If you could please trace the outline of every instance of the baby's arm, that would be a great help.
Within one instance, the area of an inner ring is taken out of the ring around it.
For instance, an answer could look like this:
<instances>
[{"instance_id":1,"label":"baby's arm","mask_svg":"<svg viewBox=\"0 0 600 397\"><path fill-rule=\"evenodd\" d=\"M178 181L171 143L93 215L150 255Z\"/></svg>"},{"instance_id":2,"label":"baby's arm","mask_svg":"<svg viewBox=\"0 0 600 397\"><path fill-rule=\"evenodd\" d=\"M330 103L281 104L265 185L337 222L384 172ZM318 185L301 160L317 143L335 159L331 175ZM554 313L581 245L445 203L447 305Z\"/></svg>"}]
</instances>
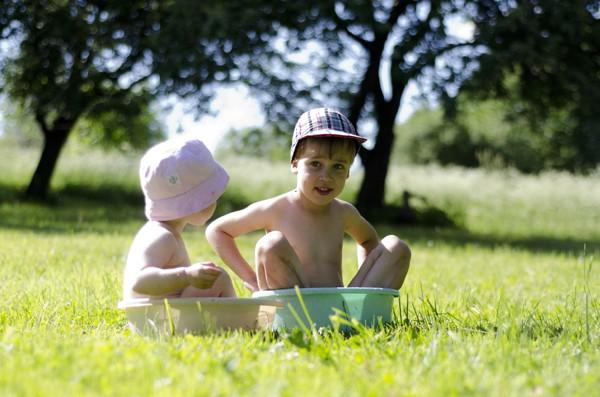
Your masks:
<instances>
[{"instance_id":1,"label":"baby's arm","mask_svg":"<svg viewBox=\"0 0 600 397\"><path fill-rule=\"evenodd\" d=\"M206 237L213 248L220 257L243 281L246 286L254 291L258 289L258 285L256 273L250 265L242 256L234 240L237 236L248 233L255 230L268 229L269 221L268 221L271 205L268 201L263 201L251 205L242 210L233 212L223 216L212 222L206 229Z\"/></svg>"},{"instance_id":2,"label":"baby's arm","mask_svg":"<svg viewBox=\"0 0 600 397\"><path fill-rule=\"evenodd\" d=\"M176 252L178 244L174 236L170 234L164 233L149 243L140 255L141 269L134 278L132 288L135 292L145 295L163 295L177 293L190 286L202 289L211 287L223 270L208 262L172 268L164 268L172 259Z\"/></svg>"}]
</instances>

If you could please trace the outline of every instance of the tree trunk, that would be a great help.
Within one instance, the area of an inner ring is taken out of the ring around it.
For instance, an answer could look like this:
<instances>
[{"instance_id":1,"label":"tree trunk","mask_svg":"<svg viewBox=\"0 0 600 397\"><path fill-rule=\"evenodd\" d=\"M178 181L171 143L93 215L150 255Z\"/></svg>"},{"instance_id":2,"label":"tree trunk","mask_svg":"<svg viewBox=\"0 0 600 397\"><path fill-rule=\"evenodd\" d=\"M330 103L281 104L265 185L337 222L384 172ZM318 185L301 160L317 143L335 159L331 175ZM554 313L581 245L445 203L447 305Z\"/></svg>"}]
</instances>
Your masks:
<instances>
[{"instance_id":1,"label":"tree trunk","mask_svg":"<svg viewBox=\"0 0 600 397\"><path fill-rule=\"evenodd\" d=\"M51 178L55 169L59 156L67 140L69 134L74 124L72 120L60 119L53 124L52 128L48 129L41 126L44 136L44 143L41 156L35 171L24 195L26 199L43 201L47 199Z\"/></svg>"},{"instance_id":2,"label":"tree trunk","mask_svg":"<svg viewBox=\"0 0 600 397\"><path fill-rule=\"evenodd\" d=\"M361 150L359 153L364 169L364 175L358 195L356 203L357 208L362 212L367 213L383 208L385 196L385 185L394 139L394 126L397 109L396 111L386 112L378 116L378 125L379 129L376 140L375 146L370 150Z\"/></svg>"}]
</instances>

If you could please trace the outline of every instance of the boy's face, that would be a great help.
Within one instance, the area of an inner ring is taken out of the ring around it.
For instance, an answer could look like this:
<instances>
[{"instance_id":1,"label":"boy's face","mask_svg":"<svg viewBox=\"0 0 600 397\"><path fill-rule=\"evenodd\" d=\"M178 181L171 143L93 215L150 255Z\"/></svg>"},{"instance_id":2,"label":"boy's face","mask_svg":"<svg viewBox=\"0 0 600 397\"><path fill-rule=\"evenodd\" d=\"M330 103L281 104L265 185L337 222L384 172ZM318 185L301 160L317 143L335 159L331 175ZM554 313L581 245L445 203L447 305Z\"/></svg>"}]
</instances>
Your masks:
<instances>
[{"instance_id":1,"label":"boy's face","mask_svg":"<svg viewBox=\"0 0 600 397\"><path fill-rule=\"evenodd\" d=\"M302 195L315 204L320 205L325 205L329 203L340 194L345 186L345 182L349 175L349 170L355 155L354 143L340 145L327 141L315 138L306 140L302 145L291 165L291 170L297 177L297 189Z\"/></svg>"}]
</instances>

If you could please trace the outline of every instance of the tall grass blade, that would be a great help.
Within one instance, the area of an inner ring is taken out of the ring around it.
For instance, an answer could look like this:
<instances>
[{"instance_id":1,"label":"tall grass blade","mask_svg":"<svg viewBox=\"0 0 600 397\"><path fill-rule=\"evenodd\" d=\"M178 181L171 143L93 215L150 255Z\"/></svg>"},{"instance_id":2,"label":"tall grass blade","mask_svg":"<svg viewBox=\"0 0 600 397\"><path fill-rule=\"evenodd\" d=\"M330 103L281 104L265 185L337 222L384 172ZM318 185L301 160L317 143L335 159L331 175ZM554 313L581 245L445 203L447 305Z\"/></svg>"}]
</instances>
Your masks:
<instances>
[{"instance_id":1,"label":"tall grass blade","mask_svg":"<svg viewBox=\"0 0 600 397\"><path fill-rule=\"evenodd\" d=\"M164 302L165 310L168 319L170 335L173 336L175 335L175 328L173 319L170 305L169 304L167 299L166 298L162 301Z\"/></svg>"},{"instance_id":2,"label":"tall grass blade","mask_svg":"<svg viewBox=\"0 0 600 397\"><path fill-rule=\"evenodd\" d=\"M299 315L291 303L288 303L288 308L295 319L299 326L302 330L303 332L308 334L310 331L308 327L300 317Z\"/></svg>"},{"instance_id":3,"label":"tall grass blade","mask_svg":"<svg viewBox=\"0 0 600 397\"><path fill-rule=\"evenodd\" d=\"M298 286L295 286L295 291L299 301L299 303L303 311L306 318L310 325L311 330L314 332L316 331L316 327L315 324L312 319L305 303L299 288Z\"/></svg>"}]
</instances>

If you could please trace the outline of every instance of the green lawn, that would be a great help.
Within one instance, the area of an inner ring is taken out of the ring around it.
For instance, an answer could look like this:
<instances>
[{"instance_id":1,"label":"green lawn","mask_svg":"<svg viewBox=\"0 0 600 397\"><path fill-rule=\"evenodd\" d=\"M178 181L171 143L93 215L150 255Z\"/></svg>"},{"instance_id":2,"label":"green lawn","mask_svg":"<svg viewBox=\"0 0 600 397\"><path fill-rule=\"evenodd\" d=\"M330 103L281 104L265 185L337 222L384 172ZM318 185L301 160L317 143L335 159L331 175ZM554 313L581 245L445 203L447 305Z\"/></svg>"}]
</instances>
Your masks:
<instances>
[{"instance_id":1,"label":"green lawn","mask_svg":"<svg viewBox=\"0 0 600 397\"><path fill-rule=\"evenodd\" d=\"M69 395L184 396L289 396L293 395L374 396L594 396L600 389L600 314L598 257L600 253L600 175L578 176L550 173L535 177L510 172L419 167L394 167L389 176L388 201L396 204L405 188L426 197L429 204L448 212L460 226L444 229L376 224L381 234L396 233L406 240L413 250L412 266L395 309L396 322L384 330L359 329L352 337L332 333L279 335L237 332L220 335L174 337L155 341L129 333L123 313L117 309L125 254L134 234L143 221L143 209L136 181L138 156L109 155L68 147L53 181L54 201L50 206L19 202L18 195L35 167L38 152L0 144L0 396ZM245 159L228 159L223 161L231 174L231 184L218 209L221 213L293 187L287 164ZM192 259L218 260L203 238L203 230L190 228L185 234ZM355 269L354 248L350 241L344 247L344 276L347 281ZM239 239L242 251L250 258L257 234ZM351 177L344 198L352 198L361 175ZM247 295L238 282L238 292Z\"/></svg>"}]
</instances>

